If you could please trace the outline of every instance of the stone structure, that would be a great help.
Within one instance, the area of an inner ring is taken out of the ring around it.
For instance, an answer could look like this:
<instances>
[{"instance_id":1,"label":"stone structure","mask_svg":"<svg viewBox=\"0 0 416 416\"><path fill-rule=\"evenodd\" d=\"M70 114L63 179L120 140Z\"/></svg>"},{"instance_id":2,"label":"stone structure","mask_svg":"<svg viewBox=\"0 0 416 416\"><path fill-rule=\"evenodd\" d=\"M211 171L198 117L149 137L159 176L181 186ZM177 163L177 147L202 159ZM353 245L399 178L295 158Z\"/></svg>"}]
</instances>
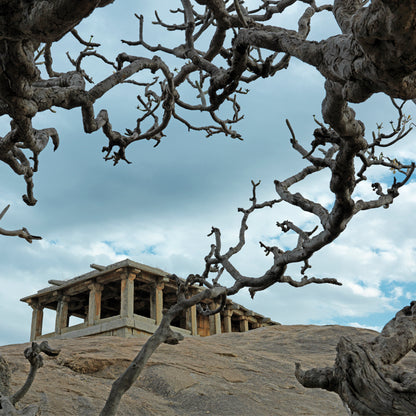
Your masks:
<instances>
[{"instance_id":1,"label":"stone structure","mask_svg":"<svg viewBox=\"0 0 416 416\"><path fill-rule=\"evenodd\" d=\"M126 337L141 334L150 334L155 331L162 317L163 310L176 302L176 282L169 278L169 274L161 270L126 259L106 267L92 264L93 271L69 280L48 280L50 286L22 299L33 308L30 341L47 338L72 338L93 335L113 335ZM184 334L205 336L225 332L242 332L263 326L275 325L276 323L265 317L228 300L226 307L222 312L209 317L198 314L195 306L184 312L183 316L178 317L171 323L175 330ZM56 310L55 331L47 334L42 333L43 312L45 308ZM81 318L83 323L70 326L69 321L70 316ZM193 287L195 291L202 290L198 287Z\"/></svg>"}]
</instances>

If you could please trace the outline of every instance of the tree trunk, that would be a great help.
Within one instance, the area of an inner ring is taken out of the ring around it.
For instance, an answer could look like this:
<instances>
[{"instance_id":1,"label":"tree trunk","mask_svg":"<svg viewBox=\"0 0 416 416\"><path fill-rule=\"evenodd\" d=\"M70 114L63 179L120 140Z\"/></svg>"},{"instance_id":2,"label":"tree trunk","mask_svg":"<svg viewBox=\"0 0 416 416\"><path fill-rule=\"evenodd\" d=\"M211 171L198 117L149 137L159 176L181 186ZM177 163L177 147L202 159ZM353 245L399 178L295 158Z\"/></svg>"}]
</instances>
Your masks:
<instances>
[{"instance_id":1,"label":"tree trunk","mask_svg":"<svg viewBox=\"0 0 416 416\"><path fill-rule=\"evenodd\" d=\"M381 334L369 342L357 343L348 338L342 337L337 345L337 357L333 368L317 368L305 371L300 368L300 364L296 364L296 370L295 374L299 382L306 387L321 388L336 392L353 413L365 416L379 415L392 416L403 416L416 415L416 373L395 364L416 346L416 302L412 302L410 306L403 308L384 328Z\"/></svg>"}]
</instances>

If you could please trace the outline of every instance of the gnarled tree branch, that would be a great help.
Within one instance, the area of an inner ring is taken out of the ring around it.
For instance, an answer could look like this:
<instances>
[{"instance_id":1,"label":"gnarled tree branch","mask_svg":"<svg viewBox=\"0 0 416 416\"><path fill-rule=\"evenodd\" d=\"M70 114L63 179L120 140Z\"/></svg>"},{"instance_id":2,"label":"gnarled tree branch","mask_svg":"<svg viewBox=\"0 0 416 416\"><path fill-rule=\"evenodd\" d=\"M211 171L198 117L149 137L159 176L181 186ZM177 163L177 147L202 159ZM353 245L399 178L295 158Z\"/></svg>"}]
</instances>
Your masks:
<instances>
[{"instance_id":1,"label":"gnarled tree branch","mask_svg":"<svg viewBox=\"0 0 416 416\"><path fill-rule=\"evenodd\" d=\"M337 348L337 356L334 367L318 368L304 371L297 362L295 374L298 380L303 386L311 388L320 388L336 392L351 411L360 415L380 415L405 416L416 413L416 372L406 371L395 364L416 347L416 302L412 302L397 313L395 317L385 325L380 335L369 342L356 343L351 339L344 337L340 339Z\"/></svg>"},{"instance_id":2,"label":"gnarled tree branch","mask_svg":"<svg viewBox=\"0 0 416 416\"><path fill-rule=\"evenodd\" d=\"M30 370L26 380L22 387L10 397L10 371L7 363L0 355L0 415L5 416L13 416L18 415L33 416L37 415L39 411L38 406L34 405L27 406L20 410L16 409L15 405L21 400L28 391L33 383L38 369L43 366L43 359L40 353L43 353L49 356L57 356L61 350L53 349L49 346L48 341L43 341L40 345L33 341L31 347L26 348L24 352L25 358L30 362Z\"/></svg>"},{"instance_id":3,"label":"gnarled tree branch","mask_svg":"<svg viewBox=\"0 0 416 416\"><path fill-rule=\"evenodd\" d=\"M6 230L0 227L0 235L9 236L17 236L26 240L27 242L32 243L33 240L39 240L42 238L39 236L35 236L33 235L24 227L18 230ZM1 220L11 205L7 205L2 211L0 214L0 220Z\"/></svg>"}]
</instances>

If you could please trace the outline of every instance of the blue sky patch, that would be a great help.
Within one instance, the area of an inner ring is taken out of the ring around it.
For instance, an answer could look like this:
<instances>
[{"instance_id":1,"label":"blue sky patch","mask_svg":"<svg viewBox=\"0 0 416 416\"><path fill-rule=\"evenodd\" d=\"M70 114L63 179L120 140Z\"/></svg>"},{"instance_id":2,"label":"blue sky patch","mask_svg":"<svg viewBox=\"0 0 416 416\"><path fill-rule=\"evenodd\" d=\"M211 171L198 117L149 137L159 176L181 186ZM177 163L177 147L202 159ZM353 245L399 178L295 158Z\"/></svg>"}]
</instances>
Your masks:
<instances>
[{"instance_id":1,"label":"blue sky patch","mask_svg":"<svg viewBox=\"0 0 416 416\"><path fill-rule=\"evenodd\" d=\"M151 246L146 246L144 250L141 251L142 255L143 254L157 255L156 246L157 245L149 245Z\"/></svg>"},{"instance_id":2,"label":"blue sky patch","mask_svg":"<svg viewBox=\"0 0 416 416\"><path fill-rule=\"evenodd\" d=\"M121 249L123 248L118 247L114 241L103 241L104 245L105 244L113 250L116 255L123 255L128 257L130 254L130 250L126 249Z\"/></svg>"}]
</instances>

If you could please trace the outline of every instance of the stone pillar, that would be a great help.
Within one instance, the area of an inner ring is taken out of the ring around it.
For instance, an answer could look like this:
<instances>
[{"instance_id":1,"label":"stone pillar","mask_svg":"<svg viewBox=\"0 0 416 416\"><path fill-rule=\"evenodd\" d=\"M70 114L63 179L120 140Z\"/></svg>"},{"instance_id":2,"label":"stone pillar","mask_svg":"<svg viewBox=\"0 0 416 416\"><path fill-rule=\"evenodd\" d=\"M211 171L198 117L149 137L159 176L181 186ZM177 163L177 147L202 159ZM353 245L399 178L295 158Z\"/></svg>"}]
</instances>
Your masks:
<instances>
[{"instance_id":1,"label":"stone pillar","mask_svg":"<svg viewBox=\"0 0 416 416\"><path fill-rule=\"evenodd\" d=\"M121 279L121 298L120 313L121 317L133 318L134 310L134 280L136 275L132 273L126 273Z\"/></svg>"},{"instance_id":2,"label":"stone pillar","mask_svg":"<svg viewBox=\"0 0 416 416\"><path fill-rule=\"evenodd\" d=\"M156 283L154 286L150 296L150 317L155 320L155 325L159 325L162 319L163 315L163 295L164 283Z\"/></svg>"},{"instance_id":3,"label":"stone pillar","mask_svg":"<svg viewBox=\"0 0 416 416\"><path fill-rule=\"evenodd\" d=\"M224 330L227 334L228 333L232 332L232 321L231 323L232 310L225 310L223 311L224 323Z\"/></svg>"},{"instance_id":4,"label":"stone pillar","mask_svg":"<svg viewBox=\"0 0 416 416\"><path fill-rule=\"evenodd\" d=\"M88 326L94 325L100 319L101 315L101 296L104 286L100 284L96 283L92 283L88 285L89 293L89 302L88 309L87 322Z\"/></svg>"},{"instance_id":5,"label":"stone pillar","mask_svg":"<svg viewBox=\"0 0 416 416\"><path fill-rule=\"evenodd\" d=\"M84 323L88 325L88 319L89 309L89 305L85 305L83 309L84 313Z\"/></svg>"},{"instance_id":6,"label":"stone pillar","mask_svg":"<svg viewBox=\"0 0 416 416\"><path fill-rule=\"evenodd\" d=\"M245 316L241 316L240 319L240 332L247 332L248 330L248 318Z\"/></svg>"},{"instance_id":7,"label":"stone pillar","mask_svg":"<svg viewBox=\"0 0 416 416\"><path fill-rule=\"evenodd\" d=\"M56 311L55 332L56 334L60 334L62 329L67 327L68 325L68 318L69 320L68 311L68 303L71 297L67 296L63 296L63 295L58 298L57 310Z\"/></svg>"},{"instance_id":8,"label":"stone pillar","mask_svg":"<svg viewBox=\"0 0 416 416\"><path fill-rule=\"evenodd\" d=\"M186 310L186 329L191 331L191 335L195 336L198 335L197 326L197 316L196 305L192 306Z\"/></svg>"},{"instance_id":9,"label":"stone pillar","mask_svg":"<svg viewBox=\"0 0 416 416\"><path fill-rule=\"evenodd\" d=\"M210 326L210 335L219 334L221 334L221 315L222 314L218 313L217 314L209 316ZM215 304L211 304L211 309L215 309L219 306Z\"/></svg>"},{"instance_id":10,"label":"stone pillar","mask_svg":"<svg viewBox=\"0 0 416 416\"><path fill-rule=\"evenodd\" d=\"M31 328L30 341L33 341L42 334L43 314L43 307L38 304L31 304L32 309L32 317Z\"/></svg>"}]
</instances>

